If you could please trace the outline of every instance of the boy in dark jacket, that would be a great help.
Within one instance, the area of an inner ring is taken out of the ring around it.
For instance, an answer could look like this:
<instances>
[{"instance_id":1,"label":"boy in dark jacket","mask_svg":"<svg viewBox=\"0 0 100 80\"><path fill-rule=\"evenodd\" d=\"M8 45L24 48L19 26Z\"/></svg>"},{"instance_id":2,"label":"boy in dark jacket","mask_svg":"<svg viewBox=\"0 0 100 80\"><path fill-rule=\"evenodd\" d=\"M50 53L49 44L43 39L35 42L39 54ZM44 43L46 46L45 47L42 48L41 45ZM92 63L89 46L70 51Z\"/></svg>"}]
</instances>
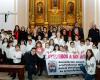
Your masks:
<instances>
[{"instance_id":1,"label":"boy in dark jacket","mask_svg":"<svg viewBox=\"0 0 100 80\"><path fill-rule=\"evenodd\" d=\"M32 74L36 75L37 73L37 58L36 49L35 48L31 48L33 49L29 52L25 53L24 58L23 56L24 60L25 63L26 67L26 68L28 72L28 79L31 80L32 80Z\"/></svg>"}]
</instances>

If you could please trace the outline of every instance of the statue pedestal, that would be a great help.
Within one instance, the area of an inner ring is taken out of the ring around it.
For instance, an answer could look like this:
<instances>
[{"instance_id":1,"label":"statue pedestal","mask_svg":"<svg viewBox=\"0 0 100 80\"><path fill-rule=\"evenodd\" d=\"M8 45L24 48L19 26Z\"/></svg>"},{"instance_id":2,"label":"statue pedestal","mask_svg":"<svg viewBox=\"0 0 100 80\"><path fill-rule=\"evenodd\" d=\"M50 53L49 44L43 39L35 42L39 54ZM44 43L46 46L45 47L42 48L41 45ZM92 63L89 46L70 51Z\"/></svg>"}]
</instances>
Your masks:
<instances>
[{"instance_id":1,"label":"statue pedestal","mask_svg":"<svg viewBox=\"0 0 100 80\"><path fill-rule=\"evenodd\" d=\"M64 27L64 29L67 25L67 22L63 21L65 22L62 22L62 24Z\"/></svg>"},{"instance_id":2,"label":"statue pedestal","mask_svg":"<svg viewBox=\"0 0 100 80\"><path fill-rule=\"evenodd\" d=\"M45 21L44 26L48 28L48 22L46 22Z\"/></svg>"}]
</instances>

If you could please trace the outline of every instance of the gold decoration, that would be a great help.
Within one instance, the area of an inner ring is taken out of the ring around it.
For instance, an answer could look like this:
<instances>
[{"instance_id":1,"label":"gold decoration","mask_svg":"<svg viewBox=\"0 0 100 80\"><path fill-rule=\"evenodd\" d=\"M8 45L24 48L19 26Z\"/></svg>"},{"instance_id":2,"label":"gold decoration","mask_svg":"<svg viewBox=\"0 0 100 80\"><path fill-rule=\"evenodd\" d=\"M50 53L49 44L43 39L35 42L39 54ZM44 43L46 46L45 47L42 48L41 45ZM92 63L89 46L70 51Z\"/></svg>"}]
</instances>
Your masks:
<instances>
[{"instance_id":1,"label":"gold decoration","mask_svg":"<svg viewBox=\"0 0 100 80\"><path fill-rule=\"evenodd\" d=\"M29 24L32 31L35 25L39 26L43 26L43 25L47 27L49 26L47 25L59 25L68 26L66 25L70 26L74 26L74 25L76 21L80 24L82 24L82 0L58 0L60 1L56 0L54 1L52 0L29 0ZM54 3L55 1L55 5Z\"/></svg>"}]
</instances>

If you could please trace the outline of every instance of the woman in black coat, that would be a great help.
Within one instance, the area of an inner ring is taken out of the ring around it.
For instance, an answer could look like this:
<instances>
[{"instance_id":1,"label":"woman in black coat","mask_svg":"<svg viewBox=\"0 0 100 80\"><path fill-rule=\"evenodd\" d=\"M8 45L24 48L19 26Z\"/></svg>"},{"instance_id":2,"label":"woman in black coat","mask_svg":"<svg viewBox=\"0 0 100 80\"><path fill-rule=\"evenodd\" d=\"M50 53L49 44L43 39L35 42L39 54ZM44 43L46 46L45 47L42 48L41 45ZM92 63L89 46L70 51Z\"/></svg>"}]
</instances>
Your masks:
<instances>
[{"instance_id":1,"label":"woman in black coat","mask_svg":"<svg viewBox=\"0 0 100 80\"><path fill-rule=\"evenodd\" d=\"M27 35L28 35L25 29L25 27L21 27L21 29L19 35L19 43L22 39L23 40L27 41Z\"/></svg>"}]
</instances>

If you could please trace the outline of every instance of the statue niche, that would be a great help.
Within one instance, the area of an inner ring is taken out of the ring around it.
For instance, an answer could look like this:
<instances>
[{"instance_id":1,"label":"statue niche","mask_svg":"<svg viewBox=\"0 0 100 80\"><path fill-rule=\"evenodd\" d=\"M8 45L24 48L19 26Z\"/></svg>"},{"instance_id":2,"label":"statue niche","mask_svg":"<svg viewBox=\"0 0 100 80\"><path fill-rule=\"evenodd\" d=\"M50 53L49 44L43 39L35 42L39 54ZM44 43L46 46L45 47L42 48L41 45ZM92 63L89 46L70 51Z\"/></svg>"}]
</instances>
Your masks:
<instances>
[{"instance_id":1,"label":"statue niche","mask_svg":"<svg viewBox=\"0 0 100 80\"><path fill-rule=\"evenodd\" d=\"M42 2L38 2L37 5L37 13L39 16L43 15L43 3Z\"/></svg>"},{"instance_id":2,"label":"statue niche","mask_svg":"<svg viewBox=\"0 0 100 80\"><path fill-rule=\"evenodd\" d=\"M69 2L68 5L68 14L70 15L74 15L74 3L73 2Z\"/></svg>"},{"instance_id":3,"label":"statue niche","mask_svg":"<svg viewBox=\"0 0 100 80\"><path fill-rule=\"evenodd\" d=\"M58 1L57 3L58 0L53 0L53 7L57 7L58 5L57 6Z\"/></svg>"}]
</instances>

